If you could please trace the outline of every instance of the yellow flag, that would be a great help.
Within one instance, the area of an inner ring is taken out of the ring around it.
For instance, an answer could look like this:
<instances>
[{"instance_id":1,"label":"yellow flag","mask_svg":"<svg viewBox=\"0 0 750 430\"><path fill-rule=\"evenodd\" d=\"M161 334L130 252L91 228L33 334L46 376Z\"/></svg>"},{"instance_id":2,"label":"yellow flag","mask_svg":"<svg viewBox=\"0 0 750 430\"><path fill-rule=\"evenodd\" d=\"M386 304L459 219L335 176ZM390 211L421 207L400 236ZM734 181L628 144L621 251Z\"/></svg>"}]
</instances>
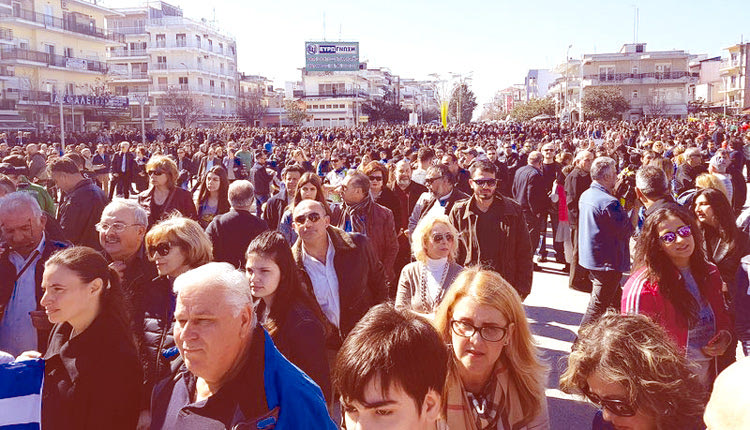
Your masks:
<instances>
[{"instance_id":1,"label":"yellow flag","mask_svg":"<svg viewBox=\"0 0 750 430\"><path fill-rule=\"evenodd\" d=\"M449 104L446 100L441 103L441 118L442 124L445 129L447 129L448 109Z\"/></svg>"}]
</instances>

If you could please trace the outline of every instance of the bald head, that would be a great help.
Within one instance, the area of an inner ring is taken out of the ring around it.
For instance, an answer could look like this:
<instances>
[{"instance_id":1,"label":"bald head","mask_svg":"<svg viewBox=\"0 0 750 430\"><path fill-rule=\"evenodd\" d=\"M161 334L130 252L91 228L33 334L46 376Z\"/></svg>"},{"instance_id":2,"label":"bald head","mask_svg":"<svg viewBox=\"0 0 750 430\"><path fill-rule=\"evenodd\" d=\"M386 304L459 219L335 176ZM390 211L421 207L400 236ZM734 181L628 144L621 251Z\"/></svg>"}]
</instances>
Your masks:
<instances>
[{"instance_id":1,"label":"bald head","mask_svg":"<svg viewBox=\"0 0 750 430\"><path fill-rule=\"evenodd\" d=\"M543 156L541 152L537 151L533 151L529 153L527 163L528 161L528 164L536 167L540 167L543 160Z\"/></svg>"},{"instance_id":2,"label":"bald head","mask_svg":"<svg viewBox=\"0 0 750 430\"><path fill-rule=\"evenodd\" d=\"M727 368L716 378L710 400L706 407L704 415L704 421L708 430L738 430L750 428L750 383L750 356L738 361Z\"/></svg>"}]
</instances>

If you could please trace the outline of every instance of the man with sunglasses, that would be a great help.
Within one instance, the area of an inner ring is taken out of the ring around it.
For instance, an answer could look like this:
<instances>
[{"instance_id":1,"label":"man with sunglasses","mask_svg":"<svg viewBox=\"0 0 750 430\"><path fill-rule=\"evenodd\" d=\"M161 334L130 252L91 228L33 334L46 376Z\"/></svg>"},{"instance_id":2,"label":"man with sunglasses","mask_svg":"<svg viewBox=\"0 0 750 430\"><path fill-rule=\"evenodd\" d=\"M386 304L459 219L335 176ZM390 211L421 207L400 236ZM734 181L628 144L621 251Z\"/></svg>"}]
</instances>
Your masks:
<instances>
[{"instance_id":1,"label":"man with sunglasses","mask_svg":"<svg viewBox=\"0 0 750 430\"><path fill-rule=\"evenodd\" d=\"M523 300L531 291L533 273L532 244L522 210L519 204L496 193L497 183L495 165L485 160L474 162L470 170L471 177L470 183L474 192L470 198L456 203L450 212L449 219L459 232L458 263L465 267L478 264L486 265L502 275L516 290Z\"/></svg>"},{"instance_id":2,"label":"man with sunglasses","mask_svg":"<svg viewBox=\"0 0 750 430\"><path fill-rule=\"evenodd\" d=\"M430 191L422 194L412 210L408 225L409 234L413 233L419 221L427 216L438 215L448 215L456 202L469 198L469 195L466 194L454 187L450 172L447 166L443 164L438 164L429 168L425 180L425 184Z\"/></svg>"}]
</instances>

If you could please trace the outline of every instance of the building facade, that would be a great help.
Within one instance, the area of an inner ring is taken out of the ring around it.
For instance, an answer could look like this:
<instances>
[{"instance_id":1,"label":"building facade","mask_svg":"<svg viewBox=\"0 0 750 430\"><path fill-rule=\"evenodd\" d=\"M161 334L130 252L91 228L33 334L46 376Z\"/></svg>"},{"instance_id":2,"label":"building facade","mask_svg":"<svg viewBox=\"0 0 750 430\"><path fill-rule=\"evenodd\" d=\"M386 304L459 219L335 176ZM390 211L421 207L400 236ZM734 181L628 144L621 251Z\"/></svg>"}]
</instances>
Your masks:
<instances>
[{"instance_id":1,"label":"building facade","mask_svg":"<svg viewBox=\"0 0 750 430\"><path fill-rule=\"evenodd\" d=\"M695 109L714 111L723 109L724 104L723 81L720 74L722 63L721 57L715 57L709 58L705 55L701 55L690 62L689 66L691 73L698 75L698 80L690 89L689 99Z\"/></svg>"},{"instance_id":2,"label":"building facade","mask_svg":"<svg viewBox=\"0 0 750 430\"><path fill-rule=\"evenodd\" d=\"M724 100L724 104L727 108L727 113L737 114L742 113L750 108L750 43L741 43L727 48L728 56L723 62L720 68L720 75L723 81L723 86L722 95Z\"/></svg>"},{"instance_id":3,"label":"building facade","mask_svg":"<svg viewBox=\"0 0 750 430\"><path fill-rule=\"evenodd\" d=\"M107 49L124 48L125 36L106 28L106 17L118 13L86 0L67 0L59 2L50 2L38 0L1 0L0 5L0 84L2 95L0 102L0 118L24 120L23 128L43 129L60 126L60 110L66 130L81 130L100 126L123 113L127 103L123 97L116 102L108 93L106 84L108 69L106 58ZM6 127L0 120L0 128L21 128L22 123L15 121L15 127Z\"/></svg>"},{"instance_id":4,"label":"building facade","mask_svg":"<svg viewBox=\"0 0 750 430\"><path fill-rule=\"evenodd\" d=\"M556 115L564 121L570 121L575 122L580 119L581 79L580 80L581 66L581 61L576 59L572 59L564 63L560 64L553 69L559 76L549 87L547 95L553 98L555 102L555 109Z\"/></svg>"},{"instance_id":5,"label":"building facade","mask_svg":"<svg viewBox=\"0 0 750 430\"><path fill-rule=\"evenodd\" d=\"M689 87L697 82L698 76L690 71L688 65L691 58L690 54L682 50L662 51L646 51L646 43L624 44L618 53L588 54L583 55L581 70L581 87L583 96L589 88L606 86L618 88L630 103L630 109L623 114L623 119L634 120L645 117L664 117L685 118L688 113L688 100Z\"/></svg>"},{"instance_id":6,"label":"building facade","mask_svg":"<svg viewBox=\"0 0 750 430\"><path fill-rule=\"evenodd\" d=\"M549 87L558 79L560 75L554 71L546 69L530 69L527 74L524 81L525 93L525 102L534 99L545 98L547 95Z\"/></svg>"},{"instance_id":7,"label":"building facade","mask_svg":"<svg viewBox=\"0 0 750 430\"><path fill-rule=\"evenodd\" d=\"M116 9L118 13L108 17L108 26L127 35L126 46L120 49L114 48L109 51L109 63L113 71L112 84L114 93L131 96L134 106L130 109L134 119L139 117L141 101L149 106L144 111L149 123L159 128L174 125L175 118L170 117L170 105L181 103L194 107L196 115L195 125L207 125L236 118L236 109L239 86L238 80L236 43L233 37L205 20L197 21L184 17L181 9L164 2L153 2L142 8Z\"/></svg>"}]
</instances>

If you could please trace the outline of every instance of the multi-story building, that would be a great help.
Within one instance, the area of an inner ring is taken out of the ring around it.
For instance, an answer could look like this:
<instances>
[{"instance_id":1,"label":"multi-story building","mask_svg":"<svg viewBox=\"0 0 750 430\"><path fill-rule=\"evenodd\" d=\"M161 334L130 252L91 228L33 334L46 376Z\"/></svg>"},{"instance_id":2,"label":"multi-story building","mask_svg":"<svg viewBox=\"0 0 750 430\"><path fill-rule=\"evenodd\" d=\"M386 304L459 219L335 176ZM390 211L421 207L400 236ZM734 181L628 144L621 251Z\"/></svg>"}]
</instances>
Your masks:
<instances>
[{"instance_id":1,"label":"multi-story building","mask_svg":"<svg viewBox=\"0 0 750 430\"><path fill-rule=\"evenodd\" d=\"M630 103L630 110L623 114L623 119L637 119L643 117L666 117L685 118L688 113L688 88L697 81L698 76L689 71L688 64L691 58L690 54L682 50L660 51L646 51L646 43L624 44L618 53L588 54L583 55L581 71L582 75L581 85L583 96L589 88L605 86L618 88Z\"/></svg>"},{"instance_id":2,"label":"multi-story building","mask_svg":"<svg viewBox=\"0 0 750 430\"><path fill-rule=\"evenodd\" d=\"M722 95L724 99L724 104L727 108L727 112L735 114L739 113L750 107L750 43L741 43L727 48L728 53L728 57L722 64L720 68L720 75L723 81L723 86Z\"/></svg>"},{"instance_id":3,"label":"multi-story building","mask_svg":"<svg viewBox=\"0 0 750 430\"><path fill-rule=\"evenodd\" d=\"M253 126L261 126L271 104L276 95L271 80L265 77L256 75L247 75L241 72L239 75L239 90L237 102L237 114L239 119Z\"/></svg>"},{"instance_id":4,"label":"multi-story building","mask_svg":"<svg viewBox=\"0 0 750 430\"><path fill-rule=\"evenodd\" d=\"M379 92L382 88L370 81L362 71L307 72L303 69L302 78L302 97L298 97L306 104L309 119L303 125L318 127L351 127L360 123L362 109L362 105L371 99L371 90L379 91L376 96L384 96Z\"/></svg>"},{"instance_id":5,"label":"multi-story building","mask_svg":"<svg viewBox=\"0 0 750 430\"><path fill-rule=\"evenodd\" d=\"M524 82L525 90L525 101L546 97L549 88L559 76L559 74L553 71L546 69L530 69L528 72Z\"/></svg>"},{"instance_id":6,"label":"multi-story building","mask_svg":"<svg viewBox=\"0 0 750 430\"><path fill-rule=\"evenodd\" d=\"M572 59L557 66L552 70L560 76L553 81L548 90L547 95L553 98L555 102L556 115L562 120L575 122L579 120L580 116L580 81L581 61L576 59Z\"/></svg>"},{"instance_id":7,"label":"multi-story building","mask_svg":"<svg viewBox=\"0 0 750 430\"><path fill-rule=\"evenodd\" d=\"M723 108L723 82L719 72L722 65L722 61L721 57L715 57L709 58L705 55L700 55L689 62L690 73L699 75L696 83L690 87L689 101L695 104L695 106L705 110L715 110Z\"/></svg>"},{"instance_id":8,"label":"multi-story building","mask_svg":"<svg viewBox=\"0 0 750 430\"><path fill-rule=\"evenodd\" d=\"M209 124L235 117L238 88L237 57L236 43L233 37L205 20L197 21L185 18L181 9L160 0L142 8L116 9L118 13L108 17L110 28L119 29L127 34L127 46L122 49L110 49L110 64L114 71L112 82L114 92L125 95L134 94L133 100L137 105L147 89L149 110L148 115L149 122L160 127L165 125L165 107L177 100L191 100L200 110L198 124ZM138 116L135 107L132 112Z\"/></svg>"},{"instance_id":9,"label":"multi-story building","mask_svg":"<svg viewBox=\"0 0 750 430\"><path fill-rule=\"evenodd\" d=\"M4 117L22 116L32 126L39 129L60 125L60 111L62 110L66 130L82 130L107 121L107 114L116 111L106 90L107 65L106 60L107 48L124 48L124 36L105 28L106 24L105 16L117 14L110 9L97 5L96 1L68 0L57 2L37 0L0 0L0 86L2 90L0 105ZM120 109L127 103L124 98L118 101Z\"/></svg>"},{"instance_id":10,"label":"multi-story building","mask_svg":"<svg viewBox=\"0 0 750 430\"><path fill-rule=\"evenodd\" d=\"M423 115L427 112L434 116L436 112L439 116L440 102L437 95L436 86L436 81L430 80L400 79L401 107L412 113L416 113L420 122L424 122Z\"/></svg>"}]
</instances>

